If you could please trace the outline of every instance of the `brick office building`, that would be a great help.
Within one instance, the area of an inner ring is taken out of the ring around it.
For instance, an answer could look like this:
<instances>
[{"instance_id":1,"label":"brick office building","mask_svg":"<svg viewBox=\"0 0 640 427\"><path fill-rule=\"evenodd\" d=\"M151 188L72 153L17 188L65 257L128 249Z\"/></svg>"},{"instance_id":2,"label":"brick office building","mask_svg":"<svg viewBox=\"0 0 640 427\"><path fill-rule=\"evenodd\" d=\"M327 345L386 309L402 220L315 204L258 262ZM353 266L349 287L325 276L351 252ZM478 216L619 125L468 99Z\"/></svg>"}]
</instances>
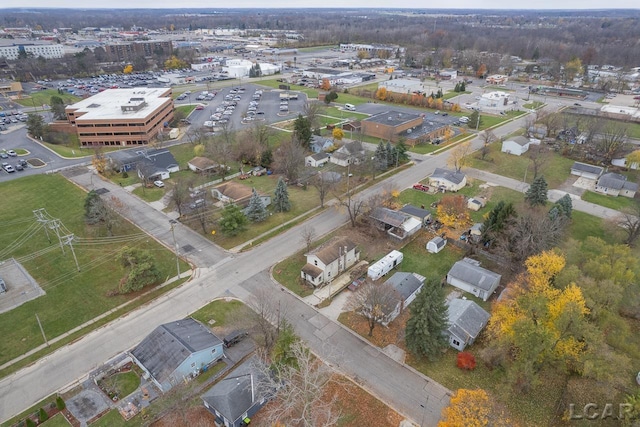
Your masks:
<instances>
[{"instance_id":1,"label":"brick office building","mask_svg":"<svg viewBox=\"0 0 640 427\"><path fill-rule=\"evenodd\" d=\"M173 118L174 114L174 105L171 96L172 92L170 88L134 88L130 89L109 89L65 108L69 126L75 130L82 146L125 146L146 144L160 133Z\"/></svg>"}]
</instances>

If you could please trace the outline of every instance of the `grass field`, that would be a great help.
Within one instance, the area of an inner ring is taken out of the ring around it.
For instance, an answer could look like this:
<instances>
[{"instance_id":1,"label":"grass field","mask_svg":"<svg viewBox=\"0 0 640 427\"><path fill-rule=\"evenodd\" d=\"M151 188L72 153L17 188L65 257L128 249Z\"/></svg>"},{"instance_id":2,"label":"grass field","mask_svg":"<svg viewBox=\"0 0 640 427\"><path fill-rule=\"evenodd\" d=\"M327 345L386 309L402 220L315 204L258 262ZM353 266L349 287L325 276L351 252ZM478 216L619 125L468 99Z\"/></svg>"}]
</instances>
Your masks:
<instances>
[{"instance_id":1,"label":"grass field","mask_svg":"<svg viewBox=\"0 0 640 427\"><path fill-rule=\"evenodd\" d=\"M531 183L534 178L530 159L526 154L522 156L517 156L501 152L501 143L495 142L490 145L490 150L485 160L481 160L476 153L472 154L470 158L469 166L474 168L479 169L509 177L518 180L523 181L526 174L526 182ZM544 176L550 189L556 188L565 181L569 177L571 167L575 161L551 151L548 158L540 168L539 174Z\"/></svg>"},{"instance_id":2,"label":"grass field","mask_svg":"<svg viewBox=\"0 0 640 427\"><path fill-rule=\"evenodd\" d=\"M37 109L41 109L43 105L49 105L51 102L51 97L56 96L60 97L66 105L75 103L81 100L81 98L64 91L60 95L56 89L46 89L48 90L39 91L31 93L27 98L17 99L14 101L25 107L34 107Z\"/></svg>"},{"instance_id":3,"label":"grass field","mask_svg":"<svg viewBox=\"0 0 640 427\"><path fill-rule=\"evenodd\" d=\"M69 427L70 425L69 423L64 416L60 413L59 413L54 416L45 422L41 424L39 424L43 427Z\"/></svg>"},{"instance_id":4,"label":"grass field","mask_svg":"<svg viewBox=\"0 0 640 427\"><path fill-rule=\"evenodd\" d=\"M223 327L227 325L228 321L232 321L234 316L238 314L248 313L249 308L244 304L237 300L228 301L220 299L213 301L192 314L191 317L206 325L213 324L217 327Z\"/></svg>"},{"instance_id":5,"label":"grass field","mask_svg":"<svg viewBox=\"0 0 640 427\"><path fill-rule=\"evenodd\" d=\"M615 197L597 193L591 191L587 191L581 196L582 200L600 205L606 207L617 210L628 208L631 208L638 202L631 198L620 196Z\"/></svg>"},{"instance_id":6,"label":"grass field","mask_svg":"<svg viewBox=\"0 0 640 427\"><path fill-rule=\"evenodd\" d=\"M135 295L108 295L118 288L119 281L124 275L124 270L115 263L114 258L122 246L127 245L150 251L156 260L163 279L175 275L174 255L126 221L121 221L114 229L114 235L123 236L123 241L119 243L107 243L105 230L99 226L86 226L83 219L85 193L59 175L31 176L0 184L0 192L3 196L4 207L0 212L0 248L7 249L13 242L23 242L13 250L2 251L2 258L15 257L21 263L47 294L0 315L0 335L4 338L0 344L0 363L6 362L42 344L43 340L35 315L39 315L46 337L51 339L133 298ZM54 234L50 244L43 230L37 228L32 211L43 207L54 218L60 219L65 228L62 234L75 234L74 248L81 271L77 272L73 258L67 246L63 256ZM182 263L182 269L189 269L187 263ZM34 256L40 251L44 251L39 257Z\"/></svg>"}]
</instances>

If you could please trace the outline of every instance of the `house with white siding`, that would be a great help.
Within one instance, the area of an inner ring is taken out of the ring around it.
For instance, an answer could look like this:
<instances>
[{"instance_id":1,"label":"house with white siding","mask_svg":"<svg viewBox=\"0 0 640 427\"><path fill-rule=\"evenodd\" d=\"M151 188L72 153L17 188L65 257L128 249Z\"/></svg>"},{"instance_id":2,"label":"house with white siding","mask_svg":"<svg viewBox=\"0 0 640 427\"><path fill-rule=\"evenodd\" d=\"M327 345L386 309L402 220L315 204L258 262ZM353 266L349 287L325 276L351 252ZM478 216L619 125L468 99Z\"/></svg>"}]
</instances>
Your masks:
<instances>
[{"instance_id":1,"label":"house with white siding","mask_svg":"<svg viewBox=\"0 0 640 427\"><path fill-rule=\"evenodd\" d=\"M485 301L492 295L500 283L501 275L481 267L480 262L469 258L465 258L455 263L448 272L446 278L446 282L451 285L466 292L468 292Z\"/></svg>"},{"instance_id":2,"label":"house with white siding","mask_svg":"<svg viewBox=\"0 0 640 427\"><path fill-rule=\"evenodd\" d=\"M342 273L355 264L360 258L360 252L354 242L347 238L343 237L336 237L305 255L308 263L301 269L301 278L316 288L332 281Z\"/></svg>"}]
</instances>

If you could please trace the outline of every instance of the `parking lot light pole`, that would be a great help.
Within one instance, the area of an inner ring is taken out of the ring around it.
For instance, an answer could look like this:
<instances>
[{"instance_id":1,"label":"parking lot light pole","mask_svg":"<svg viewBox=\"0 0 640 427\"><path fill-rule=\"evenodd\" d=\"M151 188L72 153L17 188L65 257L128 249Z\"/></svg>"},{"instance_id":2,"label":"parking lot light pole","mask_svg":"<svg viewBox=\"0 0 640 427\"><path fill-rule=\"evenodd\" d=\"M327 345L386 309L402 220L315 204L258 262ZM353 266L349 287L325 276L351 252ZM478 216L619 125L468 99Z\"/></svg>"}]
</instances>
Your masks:
<instances>
[{"instance_id":1,"label":"parking lot light pole","mask_svg":"<svg viewBox=\"0 0 640 427\"><path fill-rule=\"evenodd\" d=\"M174 241L176 257L176 261L178 278L179 280L181 275L180 270L180 266L179 261L180 263L179 256L179 251L176 238L175 239L174 225L178 222L172 219L170 220L169 220L171 227L172 236Z\"/></svg>"}]
</instances>

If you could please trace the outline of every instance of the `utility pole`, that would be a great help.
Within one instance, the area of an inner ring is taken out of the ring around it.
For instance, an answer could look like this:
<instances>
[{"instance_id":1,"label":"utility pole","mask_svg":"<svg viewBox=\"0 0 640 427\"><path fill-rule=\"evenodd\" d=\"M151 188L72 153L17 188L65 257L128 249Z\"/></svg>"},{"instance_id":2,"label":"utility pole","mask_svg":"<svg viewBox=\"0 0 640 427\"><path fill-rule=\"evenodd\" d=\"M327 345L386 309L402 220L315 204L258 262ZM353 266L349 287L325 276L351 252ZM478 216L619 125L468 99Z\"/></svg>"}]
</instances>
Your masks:
<instances>
[{"instance_id":1,"label":"utility pole","mask_svg":"<svg viewBox=\"0 0 640 427\"><path fill-rule=\"evenodd\" d=\"M177 243L176 236L175 238L174 225L178 223L176 222L178 221L171 219L169 221L171 225L171 229L172 235L174 242L176 257L176 262L178 278L179 279L181 275L180 270L179 249Z\"/></svg>"},{"instance_id":2,"label":"utility pole","mask_svg":"<svg viewBox=\"0 0 640 427\"><path fill-rule=\"evenodd\" d=\"M40 329L46 345L49 346L49 344L43 329L41 322L37 313L35 313L35 316L36 318Z\"/></svg>"},{"instance_id":3,"label":"utility pole","mask_svg":"<svg viewBox=\"0 0 640 427\"><path fill-rule=\"evenodd\" d=\"M76 255L72 245L72 242L74 238L73 234L62 237L65 239L64 245L69 245L69 246L73 256L77 269L78 272L80 272L80 269Z\"/></svg>"}]
</instances>

